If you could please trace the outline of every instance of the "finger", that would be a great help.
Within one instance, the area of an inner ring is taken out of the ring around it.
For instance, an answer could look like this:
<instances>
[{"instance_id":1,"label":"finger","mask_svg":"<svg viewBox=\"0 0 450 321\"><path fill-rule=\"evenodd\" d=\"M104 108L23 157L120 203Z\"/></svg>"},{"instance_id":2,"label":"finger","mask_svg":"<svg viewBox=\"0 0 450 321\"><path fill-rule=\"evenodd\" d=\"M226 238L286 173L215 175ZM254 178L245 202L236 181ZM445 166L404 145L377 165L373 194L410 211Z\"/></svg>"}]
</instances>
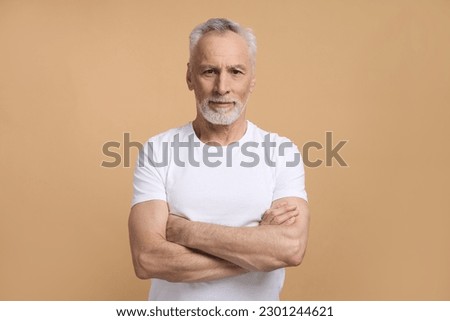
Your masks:
<instances>
[{"instance_id":1,"label":"finger","mask_svg":"<svg viewBox=\"0 0 450 321\"><path fill-rule=\"evenodd\" d=\"M260 223L260 225L279 225L286 224L288 220L291 220L290 223L294 222L290 219L295 219L299 214L299 210L295 210L293 211L292 211L275 216L271 214L266 215Z\"/></svg>"},{"instance_id":2,"label":"finger","mask_svg":"<svg viewBox=\"0 0 450 321\"><path fill-rule=\"evenodd\" d=\"M294 223L296 219L296 216L292 217L284 222L283 225L290 225Z\"/></svg>"},{"instance_id":3,"label":"finger","mask_svg":"<svg viewBox=\"0 0 450 321\"><path fill-rule=\"evenodd\" d=\"M297 208L297 206L295 205L287 205L274 209L269 209L267 212L267 214L274 216L276 216L291 212L291 211L295 211Z\"/></svg>"},{"instance_id":4,"label":"finger","mask_svg":"<svg viewBox=\"0 0 450 321\"><path fill-rule=\"evenodd\" d=\"M275 215L278 215L282 213L291 211L296 209L297 207L296 205L292 205L286 204L286 205L278 207L279 208L269 209L269 211L274 212Z\"/></svg>"},{"instance_id":5,"label":"finger","mask_svg":"<svg viewBox=\"0 0 450 321\"><path fill-rule=\"evenodd\" d=\"M277 204L273 207L275 208L279 208L287 205L287 202L282 202Z\"/></svg>"},{"instance_id":6,"label":"finger","mask_svg":"<svg viewBox=\"0 0 450 321\"><path fill-rule=\"evenodd\" d=\"M294 212L298 212L297 210L297 206L293 205L291 205L287 206L281 207L277 209L273 209L273 208L266 211L262 217L262 222L269 224L271 224L272 220L276 217L281 215L288 214Z\"/></svg>"},{"instance_id":7,"label":"finger","mask_svg":"<svg viewBox=\"0 0 450 321\"><path fill-rule=\"evenodd\" d=\"M272 220L276 217L280 215L282 215L295 211L299 212L298 211L297 205L291 205L286 202L283 202L267 210L266 211L261 217L261 222L265 225L272 224Z\"/></svg>"},{"instance_id":8,"label":"finger","mask_svg":"<svg viewBox=\"0 0 450 321\"><path fill-rule=\"evenodd\" d=\"M276 216L271 220L269 224L272 225L281 225L286 224L286 222L293 219L295 220L295 218L298 214L297 215L296 211L292 211L290 212Z\"/></svg>"}]
</instances>

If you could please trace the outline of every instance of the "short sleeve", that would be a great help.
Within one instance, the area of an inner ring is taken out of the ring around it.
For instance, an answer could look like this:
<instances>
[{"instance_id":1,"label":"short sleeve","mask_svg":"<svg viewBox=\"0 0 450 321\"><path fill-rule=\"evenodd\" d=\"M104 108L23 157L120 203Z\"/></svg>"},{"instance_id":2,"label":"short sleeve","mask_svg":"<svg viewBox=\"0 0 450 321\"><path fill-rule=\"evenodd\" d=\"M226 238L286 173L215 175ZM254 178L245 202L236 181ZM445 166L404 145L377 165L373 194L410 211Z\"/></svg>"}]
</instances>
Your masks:
<instances>
[{"instance_id":1,"label":"short sleeve","mask_svg":"<svg viewBox=\"0 0 450 321\"><path fill-rule=\"evenodd\" d=\"M278 154L276 157L275 186L273 196L273 200L285 197L298 197L307 201L307 194L305 188L305 175L302 157L296 145L287 139L283 139L279 142L277 150Z\"/></svg>"},{"instance_id":2,"label":"short sleeve","mask_svg":"<svg viewBox=\"0 0 450 321\"><path fill-rule=\"evenodd\" d=\"M144 146L139 153L138 158L136 162L133 181L133 196L131 206L145 201L157 199L167 201L164 170L168 166L159 166L160 162L157 160L160 158L158 154L159 147L154 141L150 140Z\"/></svg>"}]
</instances>

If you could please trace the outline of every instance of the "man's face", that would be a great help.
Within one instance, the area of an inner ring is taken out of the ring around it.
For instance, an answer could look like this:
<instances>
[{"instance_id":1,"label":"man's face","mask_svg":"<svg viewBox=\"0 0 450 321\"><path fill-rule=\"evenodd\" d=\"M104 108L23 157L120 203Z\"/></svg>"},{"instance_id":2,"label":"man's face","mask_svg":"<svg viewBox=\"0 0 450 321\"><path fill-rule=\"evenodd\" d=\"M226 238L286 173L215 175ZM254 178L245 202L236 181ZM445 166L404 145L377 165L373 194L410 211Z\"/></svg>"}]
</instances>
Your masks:
<instances>
[{"instance_id":1,"label":"man's face","mask_svg":"<svg viewBox=\"0 0 450 321\"><path fill-rule=\"evenodd\" d=\"M213 31L204 35L199 41L193 53L188 67L187 76L187 83L190 90L194 90L197 103L198 112L210 123L221 125L228 125L234 122L240 117L244 117L244 109L250 94L255 84L255 78L247 43L240 35L230 31L223 33Z\"/></svg>"}]
</instances>

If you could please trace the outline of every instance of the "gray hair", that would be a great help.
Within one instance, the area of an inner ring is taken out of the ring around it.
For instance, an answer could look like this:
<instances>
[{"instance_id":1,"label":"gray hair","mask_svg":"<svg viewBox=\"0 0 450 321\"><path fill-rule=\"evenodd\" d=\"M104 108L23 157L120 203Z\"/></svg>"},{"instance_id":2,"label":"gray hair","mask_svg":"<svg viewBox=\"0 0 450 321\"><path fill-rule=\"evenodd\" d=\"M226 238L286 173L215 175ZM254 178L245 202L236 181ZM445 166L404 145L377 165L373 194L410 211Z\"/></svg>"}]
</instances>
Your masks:
<instances>
[{"instance_id":1,"label":"gray hair","mask_svg":"<svg viewBox=\"0 0 450 321\"><path fill-rule=\"evenodd\" d=\"M256 50L257 52L256 38L251 29L242 27L237 23L228 19L222 18L213 18L195 27L192 31L189 38L190 40L190 60L192 57L193 52L199 41L202 36L211 31L217 31L221 33L227 31L231 31L238 34L244 38L247 43L253 67L254 67L256 60Z\"/></svg>"}]
</instances>

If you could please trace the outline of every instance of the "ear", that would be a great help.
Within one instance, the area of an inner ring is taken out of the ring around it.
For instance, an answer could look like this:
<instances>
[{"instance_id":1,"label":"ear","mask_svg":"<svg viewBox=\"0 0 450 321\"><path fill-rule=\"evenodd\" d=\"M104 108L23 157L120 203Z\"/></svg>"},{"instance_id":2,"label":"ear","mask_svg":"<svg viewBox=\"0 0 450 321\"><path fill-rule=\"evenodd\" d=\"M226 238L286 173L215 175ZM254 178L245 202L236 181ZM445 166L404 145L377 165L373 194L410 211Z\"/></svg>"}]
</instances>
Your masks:
<instances>
[{"instance_id":1,"label":"ear","mask_svg":"<svg viewBox=\"0 0 450 321\"><path fill-rule=\"evenodd\" d=\"M256 83L256 78L254 74L251 80L250 87L250 93L253 93L253 91L255 87Z\"/></svg>"},{"instance_id":2,"label":"ear","mask_svg":"<svg viewBox=\"0 0 450 321\"><path fill-rule=\"evenodd\" d=\"M187 63L186 80L186 84L187 82L188 88L189 90L193 90L192 80L191 78L192 74L191 76L191 70L190 65L191 64Z\"/></svg>"}]
</instances>

